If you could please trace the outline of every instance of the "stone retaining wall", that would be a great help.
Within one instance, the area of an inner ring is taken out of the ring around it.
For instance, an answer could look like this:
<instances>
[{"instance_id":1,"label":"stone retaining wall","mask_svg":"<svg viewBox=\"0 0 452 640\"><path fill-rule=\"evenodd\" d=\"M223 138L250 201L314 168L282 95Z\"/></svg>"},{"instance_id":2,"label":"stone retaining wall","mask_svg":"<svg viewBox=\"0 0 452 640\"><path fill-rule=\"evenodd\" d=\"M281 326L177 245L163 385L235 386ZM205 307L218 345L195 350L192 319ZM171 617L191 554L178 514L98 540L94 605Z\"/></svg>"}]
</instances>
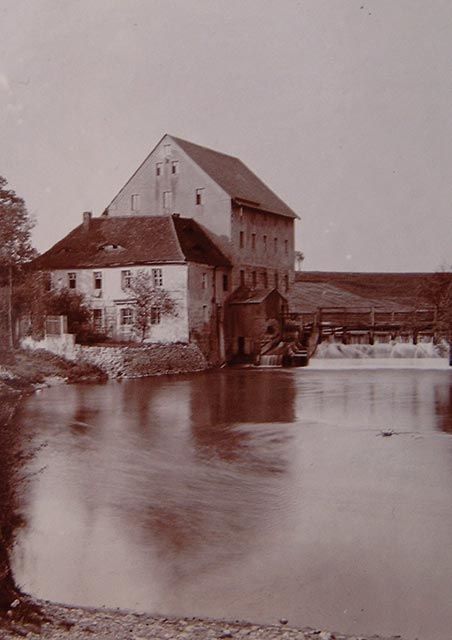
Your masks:
<instances>
[{"instance_id":1,"label":"stone retaining wall","mask_svg":"<svg viewBox=\"0 0 452 640\"><path fill-rule=\"evenodd\" d=\"M93 346L84 346L75 344L73 340L68 340L65 334L57 338L47 338L38 342L29 337L22 340L22 347L33 350L42 349L63 357L73 362L88 363L98 367L111 378L126 377L140 377L163 374L186 373L200 371L207 369L209 365L206 359L197 345L193 344L180 343L133 345L128 344L112 346L105 345Z\"/></svg>"},{"instance_id":2,"label":"stone retaining wall","mask_svg":"<svg viewBox=\"0 0 452 640\"><path fill-rule=\"evenodd\" d=\"M177 344L155 344L143 346L80 346L78 352L78 361L87 362L99 367L111 378L126 377L131 378L165 374L186 373L205 370L209 367L205 358L197 346L193 344Z\"/></svg>"}]
</instances>

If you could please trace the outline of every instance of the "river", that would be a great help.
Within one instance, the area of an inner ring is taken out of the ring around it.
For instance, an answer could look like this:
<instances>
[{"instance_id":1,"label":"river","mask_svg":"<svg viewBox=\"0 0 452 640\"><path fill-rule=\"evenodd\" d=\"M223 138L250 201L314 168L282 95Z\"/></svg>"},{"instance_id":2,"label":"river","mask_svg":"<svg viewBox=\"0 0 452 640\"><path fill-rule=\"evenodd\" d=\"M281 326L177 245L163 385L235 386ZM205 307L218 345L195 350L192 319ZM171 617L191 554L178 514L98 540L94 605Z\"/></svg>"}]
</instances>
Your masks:
<instances>
[{"instance_id":1,"label":"river","mask_svg":"<svg viewBox=\"0 0 452 640\"><path fill-rule=\"evenodd\" d=\"M402 635L406 639L444 640L452 635L452 374L445 361L367 364L343 361L300 369L225 369L198 374L50 388L23 401L15 420L31 434L30 446L36 453L27 464L28 481L21 496L26 525L19 531L13 566L18 584L36 596L66 603L125 608L164 614L217 617L272 623L287 617L290 626L309 625L358 634Z\"/></svg>"}]
</instances>

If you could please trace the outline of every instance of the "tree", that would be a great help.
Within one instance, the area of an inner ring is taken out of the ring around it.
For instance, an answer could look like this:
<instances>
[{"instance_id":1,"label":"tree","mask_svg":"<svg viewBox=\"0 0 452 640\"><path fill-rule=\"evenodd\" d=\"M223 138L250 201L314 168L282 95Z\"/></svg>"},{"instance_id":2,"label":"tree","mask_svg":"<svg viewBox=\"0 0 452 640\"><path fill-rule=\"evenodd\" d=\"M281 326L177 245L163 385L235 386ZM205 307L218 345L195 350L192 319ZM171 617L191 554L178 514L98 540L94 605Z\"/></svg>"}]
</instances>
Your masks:
<instances>
[{"instance_id":1,"label":"tree","mask_svg":"<svg viewBox=\"0 0 452 640\"><path fill-rule=\"evenodd\" d=\"M172 315L177 315L176 310L176 304L174 300L167 291L159 287L153 286L150 273L144 269L140 269L132 279L130 289L133 294L135 299L133 304L134 310L134 326L140 336L142 343L146 337L152 324L158 319L163 316Z\"/></svg>"},{"instance_id":2,"label":"tree","mask_svg":"<svg viewBox=\"0 0 452 640\"><path fill-rule=\"evenodd\" d=\"M7 180L0 175L0 266L7 279L7 293L8 339L9 347L13 349L14 343L13 320L13 287L14 277L23 265L28 262L34 257L35 253L31 245L31 231L34 225L23 200L13 190L8 188Z\"/></svg>"},{"instance_id":3,"label":"tree","mask_svg":"<svg viewBox=\"0 0 452 640\"><path fill-rule=\"evenodd\" d=\"M83 342L86 335L90 330L91 312L82 293L65 288L48 291L44 305L45 315L59 315L66 316L68 325L68 333L75 334L77 342Z\"/></svg>"},{"instance_id":4,"label":"tree","mask_svg":"<svg viewBox=\"0 0 452 640\"><path fill-rule=\"evenodd\" d=\"M301 271L302 264L305 258L304 254L300 251L296 251L295 253L296 269L297 271Z\"/></svg>"}]
</instances>

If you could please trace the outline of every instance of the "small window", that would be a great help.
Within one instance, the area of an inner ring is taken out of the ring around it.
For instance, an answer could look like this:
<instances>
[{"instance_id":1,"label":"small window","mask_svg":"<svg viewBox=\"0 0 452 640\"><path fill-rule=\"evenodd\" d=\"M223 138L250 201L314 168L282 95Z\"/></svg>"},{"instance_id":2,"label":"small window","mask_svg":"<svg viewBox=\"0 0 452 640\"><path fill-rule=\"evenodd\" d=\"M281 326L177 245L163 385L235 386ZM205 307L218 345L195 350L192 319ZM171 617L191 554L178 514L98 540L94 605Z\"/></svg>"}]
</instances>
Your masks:
<instances>
[{"instance_id":1,"label":"small window","mask_svg":"<svg viewBox=\"0 0 452 640\"><path fill-rule=\"evenodd\" d=\"M93 277L94 275L94 289L98 290L102 289L102 272L94 272Z\"/></svg>"},{"instance_id":2,"label":"small window","mask_svg":"<svg viewBox=\"0 0 452 640\"><path fill-rule=\"evenodd\" d=\"M157 164L156 162L156 176L161 176L163 172L163 164L162 162L158 162Z\"/></svg>"},{"instance_id":3,"label":"small window","mask_svg":"<svg viewBox=\"0 0 452 640\"><path fill-rule=\"evenodd\" d=\"M132 325L133 323L133 310L130 308L121 308L120 313L120 321L121 325Z\"/></svg>"},{"instance_id":4,"label":"small window","mask_svg":"<svg viewBox=\"0 0 452 640\"><path fill-rule=\"evenodd\" d=\"M262 277L263 287L266 288L268 287L268 276L266 271L265 270L262 274Z\"/></svg>"},{"instance_id":5,"label":"small window","mask_svg":"<svg viewBox=\"0 0 452 640\"><path fill-rule=\"evenodd\" d=\"M96 330L101 330L103 325L103 313L102 309L93 309L93 325Z\"/></svg>"},{"instance_id":6,"label":"small window","mask_svg":"<svg viewBox=\"0 0 452 640\"><path fill-rule=\"evenodd\" d=\"M284 249L286 256L288 253L288 242L287 238L284 242Z\"/></svg>"},{"instance_id":7,"label":"small window","mask_svg":"<svg viewBox=\"0 0 452 640\"><path fill-rule=\"evenodd\" d=\"M223 291L225 291L225 292L229 290L228 274L223 274Z\"/></svg>"},{"instance_id":8,"label":"small window","mask_svg":"<svg viewBox=\"0 0 452 640\"><path fill-rule=\"evenodd\" d=\"M267 248L267 235L263 235L263 241L264 249L266 252Z\"/></svg>"},{"instance_id":9,"label":"small window","mask_svg":"<svg viewBox=\"0 0 452 640\"><path fill-rule=\"evenodd\" d=\"M177 161L173 161L171 164L171 171L172 175L178 175L179 171L179 162Z\"/></svg>"},{"instance_id":10,"label":"small window","mask_svg":"<svg viewBox=\"0 0 452 640\"><path fill-rule=\"evenodd\" d=\"M161 287L163 284L163 276L162 269L160 268L153 268L152 271L152 278L153 286L156 287Z\"/></svg>"},{"instance_id":11,"label":"small window","mask_svg":"<svg viewBox=\"0 0 452 640\"><path fill-rule=\"evenodd\" d=\"M274 252L277 253L278 249L278 239L276 236L274 239Z\"/></svg>"},{"instance_id":12,"label":"small window","mask_svg":"<svg viewBox=\"0 0 452 640\"><path fill-rule=\"evenodd\" d=\"M200 188L195 190L195 201L196 205L202 205L203 203L203 193L204 189Z\"/></svg>"},{"instance_id":13,"label":"small window","mask_svg":"<svg viewBox=\"0 0 452 640\"><path fill-rule=\"evenodd\" d=\"M244 246L244 232L242 231L240 231L239 240L239 244L240 248L243 248Z\"/></svg>"},{"instance_id":14,"label":"small window","mask_svg":"<svg viewBox=\"0 0 452 640\"><path fill-rule=\"evenodd\" d=\"M165 210L167 210L171 209L172 205L172 192L170 191L164 191L163 194L163 206Z\"/></svg>"},{"instance_id":15,"label":"small window","mask_svg":"<svg viewBox=\"0 0 452 640\"><path fill-rule=\"evenodd\" d=\"M169 157L171 154L171 146L170 144L166 144L165 146L164 144L164 153L165 157Z\"/></svg>"},{"instance_id":16,"label":"small window","mask_svg":"<svg viewBox=\"0 0 452 640\"><path fill-rule=\"evenodd\" d=\"M208 310L207 305L203 305L203 321L206 322L208 321Z\"/></svg>"},{"instance_id":17,"label":"small window","mask_svg":"<svg viewBox=\"0 0 452 640\"><path fill-rule=\"evenodd\" d=\"M76 287L76 273L74 272L70 272L72 273L68 273L68 288L71 289L75 289Z\"/></svg>"},{"instance_id":18,"label":"small window","mask_svg":"<svg viewBox=\"0 0 452 640\"><path fill-rule=\"evenodd\" d=\"M278 272L275 272L275 288L278 289L279 285L279 276Z\"/></svg>"},{"instance_id":19,"label":"small window","mask_svg":"<svg viewBox=\"0 0 452 640\"><path fill-rule=\"evenodd\" d=\"M240 221L243 221L243 209L242 205L239 209L239 213Z\"/></svg>"},{"instance_id":20,"label":"small window","mask_svg":"<svg viewBox=\"0 0 452 640\"><path fill-rule=\"evenodd\" d=\"M131 287L132 281L132 275L130 270L124 270L122 271L121 272L121 285L122 289L128 289Z\"/></svg>"},{"instance_id":21,"label":"small window","mask_svg":"<svg viewBox=\"0 0 452 640\"><path fill-rule=\"evenodd\" d=\"M156 307L151 307L150 321L152 325L160 324L161 320L161 311L160 307L154 306Z\"/></svg>"},{"instance_id":22,"label":"small window","mask_svg":"<svg viewBox=\"0 0 452 640\"><path fill-rule=\"evenodd\" d=\"M288 274L285 274L284 279L285 291L287 292L289 289L289 278Z\"/></svg>"},{"instance_id":23,"label":"small window","mask_svg":"<svg viewBox=\"0 0 452 640\"><path fill-rule=\"evenodd\" d=\"M245 285L245 272L244 270L240 270L240 285L243 286Z\"/></svg>"},{"instance_id":24,"label":"small window","mask_svg":"<svg viewBox=\"0 0 452 640\"><path fill-rule=\"evenodd\" d=\"M253 250L255 249L256 245L256 235L257 234L253 233L251 235L251 245Z\"/></svg>"},{"instance_id":25,"label":"small window","mask_svg":"<svg viewBox=\"0 0 452 640\"><path fill-rule=\"evenodd\" d=\"M131 199L131 210L134 211L139 211L140 209L140 195L138 194L132 194Z\"/></svg>"},{"instance_id":26,"label":"small window","mask_svg":"<svg viewBox=\"0 0 452 640\"><path fill-rule=\"evenodd\" d=\"M258 272L254 271L252 273L252 284L253 288L256 288L257 284L257 273Z\"/></svg>"},{"instance_id":27,"label":"small window","mask_svg":"<svg viewBox=\"0 0 452 640\"><path fill-rule=\"evenodd\" d=\"M208 274L204 273L202 275L202 289L204 289L204 291L207 287L207 275Z\"/></svg>"}]
</instances>

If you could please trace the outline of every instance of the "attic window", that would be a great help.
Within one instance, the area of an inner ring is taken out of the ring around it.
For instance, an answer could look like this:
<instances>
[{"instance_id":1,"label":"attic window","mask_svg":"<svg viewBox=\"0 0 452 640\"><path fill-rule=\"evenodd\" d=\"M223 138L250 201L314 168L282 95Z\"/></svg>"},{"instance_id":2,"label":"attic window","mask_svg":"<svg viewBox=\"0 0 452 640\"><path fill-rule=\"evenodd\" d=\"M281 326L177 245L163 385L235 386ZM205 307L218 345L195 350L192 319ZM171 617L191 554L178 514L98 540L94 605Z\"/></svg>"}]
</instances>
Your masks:
<instances>
[{"instance_id":1,"label":"attic window","mask_svg":"<svg viewBox=\"0 0 452 640\"><path fill-rule=\"evenodd\" d=\"M203 193L204 189L202 188L198 188L195 192L195 204L198 205L202 205L203 203Z\"/></svg>"},{"instance_id":2,"label":"attic window","mask_svg":"<svg viewBox=\"0 0 452 640\"><path fill-rule=\"evenodd\" d=\"M111 243L100 246L102 247L99 248L107 252L120 251L124 249L125 248L117 244Z\"/></svg>"},{"instance_id":3,"label":"attic window","mask_svg":"<svg viewBox=\"0 0 452 640\"><path fill-rule=\"evenodd\" d=\"M164 153L165 157L169 157L171 154L171 146L170 144L166 144L165 146L164 144Z\"/></svg>"},{"instance_id":4,"label":"attic window","mask_svg":"<svg viewBox=\"0 0 452 640\"><path fill-rule=\"evenodd\" d=\"M138 194L132 194L131 197L131 209L133 212L141 210L140 209L140 195Z\"/></svg>"},{"instance_id":5,"label":"attic window","mask_svg":"<svg viewBox=\"0 0 452 640\"><path fill-rule=\"evenodd\" d=\"M156 176L161 176L162 174L163 167L163 163L162 162L158 162L157 164L156 162Z\"/></svg>"},{"instance_id":6,"label":"attic window","mask_svg":"<svg viewBox=\"0 0 452 640\"><path fill-rule=\"evenodd\" d=\"M179 171L179 162L177 161L173 161L171 164L171 173L174 175L178 175Z\"/></svg>"}]
</instances>

